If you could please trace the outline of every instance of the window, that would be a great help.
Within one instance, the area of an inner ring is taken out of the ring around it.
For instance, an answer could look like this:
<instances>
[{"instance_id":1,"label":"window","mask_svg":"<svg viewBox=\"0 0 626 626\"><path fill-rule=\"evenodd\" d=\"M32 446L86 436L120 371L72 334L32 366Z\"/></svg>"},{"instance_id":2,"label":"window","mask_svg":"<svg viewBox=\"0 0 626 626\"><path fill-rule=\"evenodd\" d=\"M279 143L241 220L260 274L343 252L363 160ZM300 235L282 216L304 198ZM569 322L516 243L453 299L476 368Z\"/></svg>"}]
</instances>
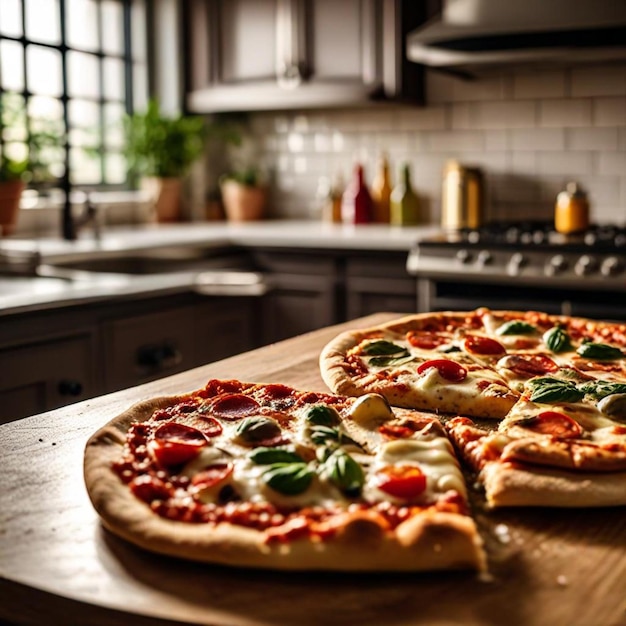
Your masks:
<instances>
[{"instance_id":1,"label":"window","mask_svg":"<svg viewBox=\"0 0 626 626\"><path fill-rule=\"evenodd\" d=\"M2 131L2 150L16 158L27 151L28 137L44 127L68 139L55 146L48 146L49 175L62 177L68 164L69 182L72 187L122 188L127 185L127 171L122 152L123 139L122 120L125 113L145 106L148 90L148 74L146 52L146 0L0 0L0 94L8 95L18 107L28 112Z\"/></svg>"}]
</instances>

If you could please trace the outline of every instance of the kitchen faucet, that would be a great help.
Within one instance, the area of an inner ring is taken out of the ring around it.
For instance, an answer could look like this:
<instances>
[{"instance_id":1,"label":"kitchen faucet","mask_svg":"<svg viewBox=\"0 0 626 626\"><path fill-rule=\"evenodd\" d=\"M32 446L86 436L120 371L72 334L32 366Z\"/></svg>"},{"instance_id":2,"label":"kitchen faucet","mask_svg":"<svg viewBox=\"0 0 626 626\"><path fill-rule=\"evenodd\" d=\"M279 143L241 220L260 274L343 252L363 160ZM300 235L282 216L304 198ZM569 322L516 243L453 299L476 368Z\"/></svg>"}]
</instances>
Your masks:
<instances>
[{"instance_id":1,"label":"kitchen faucet","mask_svg":"<svg viewBox=\"0 0 626 626\"><path fill-rule=\"evenodd\" d=\"M80 229L88 225L92 227L94 239L99 242L101 236L100 227L100 222L98 212L98 208L93 202L89 193L85 193L85 199L83 205L83 209L80 215L75 217L72 211L72 204L68 193L63 209L63 216L62 233L65 240L75 240Z\"/></svg>"}]
</instances>

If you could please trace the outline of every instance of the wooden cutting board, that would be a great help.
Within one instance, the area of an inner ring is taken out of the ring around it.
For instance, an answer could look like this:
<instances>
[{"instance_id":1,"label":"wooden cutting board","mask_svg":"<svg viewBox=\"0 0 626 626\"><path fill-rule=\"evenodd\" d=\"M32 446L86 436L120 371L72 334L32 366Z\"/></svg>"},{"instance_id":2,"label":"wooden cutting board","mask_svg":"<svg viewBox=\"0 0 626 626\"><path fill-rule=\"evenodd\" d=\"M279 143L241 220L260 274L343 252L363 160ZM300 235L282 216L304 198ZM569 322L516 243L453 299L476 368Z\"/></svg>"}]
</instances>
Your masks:
<instances>
[{"instance_id":1,"label":"wooden cutting board","mask_svg":"<svg viewBox=\"0 0 626 626\"><path fill-rule=\"evenodd\" d=\"M12 622L49 625L204 624L224 626L282 625L286 626L452 624L587 626L626 624L626 509L572 510L528 509L486 512L478 491L474 495L474 512L489 554L489 574L481 577L471 572L404 574L283 573L237 569L181 561L141 551L103 530L83 485L82 460L84 445L94 431L135 402L160 394L173 394L199 388L210 378L237 378L249 381L280 382L301 388L327 391L318 371L318 354L327 341L344 329L369 326L392 318L394 314L378 314L358 321L325 329L149 384L102 397L0 427L3 478L0 487L0 617Z\"/></svg>"}]
</instances>

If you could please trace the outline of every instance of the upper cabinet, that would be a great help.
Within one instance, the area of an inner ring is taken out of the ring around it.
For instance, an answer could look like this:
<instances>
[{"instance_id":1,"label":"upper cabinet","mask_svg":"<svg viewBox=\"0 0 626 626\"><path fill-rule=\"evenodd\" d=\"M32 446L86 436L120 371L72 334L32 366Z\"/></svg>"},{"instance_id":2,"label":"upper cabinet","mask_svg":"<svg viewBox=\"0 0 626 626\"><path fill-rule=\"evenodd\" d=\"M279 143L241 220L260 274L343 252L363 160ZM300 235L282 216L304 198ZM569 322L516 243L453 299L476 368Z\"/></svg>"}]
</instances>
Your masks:
<instances>
[{"instance_id":1,"label":"upper cabinet","mask_svg":"<svg viewBox=\"0 0 626 626\"><path fill-rule=\"evenodd\" d=\"M203 113L214 112L313 108L364 105L376 100L399 100L421 103L423 96L423 76L421 67L407 60L404 47L406 33L424 21L424 2L412 0L191 0L185 4L187 88L187 106L191 111Z\"/></svg>"}]
</instances>

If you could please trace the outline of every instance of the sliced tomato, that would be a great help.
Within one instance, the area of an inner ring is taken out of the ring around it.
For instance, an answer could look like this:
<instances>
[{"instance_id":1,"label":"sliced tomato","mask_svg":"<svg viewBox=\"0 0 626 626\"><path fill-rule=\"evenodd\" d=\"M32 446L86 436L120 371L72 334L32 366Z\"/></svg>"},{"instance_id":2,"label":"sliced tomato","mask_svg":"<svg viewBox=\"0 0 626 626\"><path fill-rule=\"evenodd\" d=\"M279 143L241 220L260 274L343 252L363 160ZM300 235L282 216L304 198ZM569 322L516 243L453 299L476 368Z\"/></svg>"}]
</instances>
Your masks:
<instances>
[{"instance_id":1,"label":"sliced tomato","mask_svg":"<svg viewBox=\"0 0 626 626\"><path fill-rule=\"evenodd\" d=\"M542 354L534 355L509 355L499 363L504 367L523 377L538 376L544 375L548 373L556 372L560 367L549 357Z\"/></svg>"},{"instance_id":2,"label":"sliced tomato","mask_svg":"<svg viewBox=\"0 0 626 626\"><path fill-rule=\"evenodd\" d=\"M464 341L464 348L467 352L478 355L495 356L500 356L506 354L506 349L502 344L495 340L488 337L477 335L467 335Z\"/></svg>"},{"instance_id":3,"label":"sliced tomato","mask_svg":"<svg viewBox=\"0 0 626 626\"><path fill-rule=\"evenodd\" d=\"M226 394L217 398L211 403L210 410L213 414L227 420L237 420L244 417L249 416L257 412L260 407L259 403L255 399L243 394Z\"/></svg>"},{"instance_id":4,"label":"sliced tomato","mask_svg":"<svg viewBox=\"0 0 626 626\"><path fill-rule=\"evenodd\" d=\"M535 432L559 438L573 438L580 437L583 431L582 427L573 419L562 413L554 411L545 411L524 422L523 426Z\"/></svg>"},{"instance_id":5,"label":"sliced tomato","mask_svg":"<svg viewBox=\"0 0 626 626\"><path fill-rule=\"evenodd\" d=\"M233 472L233 465L230 463L217 463L206 468L194 475L191 481L193 485L203 488L210 488L226 480Z\"/></svg>"},{"instance_id":6,"label":"sliced tomato","mask_svg":"<svg viewBox=\"0 0 626 626\"><path fill-rule=\"evenodd\" d=\"M412 499L417 497L425 491L427 483L426 477L418 467L413 465L390 465L384 467L377 472L375 479L377 488L387 494L400 499Z\"/></svg>"},{"instance_id":7,"label":"sliced tomato","mask_svg":"<svg viewBox=\"0 0 626 626\"><path fill-rule=\"evenodd\" d=\"M450 340L449 337L432 332L427 332L409 331L406 336L407 341L414 347L426 350L434 349L446 343Z\"/></svg>"},{"instance_id":8,"label":"sliced tomato","mask_svg":"<svg viewBox=\"0 0 626 626\"><path fill-rule=\"evenodd\" d=\"M194 458L208 442L206 438L202 432L194 428L174 422L161 425L155 432L148 444L149 449L160 464L167 466L183 464Z\"/></svg>"},{"instance_id":9,"label":"sliced tomato","mask_svg":"<svg viewBox=\"0 0 626 626\"><path fill-rule=\"evenodd\" d=\"M451 382L462 382L467 376L467 370L459 364L453 361L446 359L433 359L420 364L417 368L417 373L420 374L431 368L435 368L441 377Z\"/></svg>"}]
</instances>

